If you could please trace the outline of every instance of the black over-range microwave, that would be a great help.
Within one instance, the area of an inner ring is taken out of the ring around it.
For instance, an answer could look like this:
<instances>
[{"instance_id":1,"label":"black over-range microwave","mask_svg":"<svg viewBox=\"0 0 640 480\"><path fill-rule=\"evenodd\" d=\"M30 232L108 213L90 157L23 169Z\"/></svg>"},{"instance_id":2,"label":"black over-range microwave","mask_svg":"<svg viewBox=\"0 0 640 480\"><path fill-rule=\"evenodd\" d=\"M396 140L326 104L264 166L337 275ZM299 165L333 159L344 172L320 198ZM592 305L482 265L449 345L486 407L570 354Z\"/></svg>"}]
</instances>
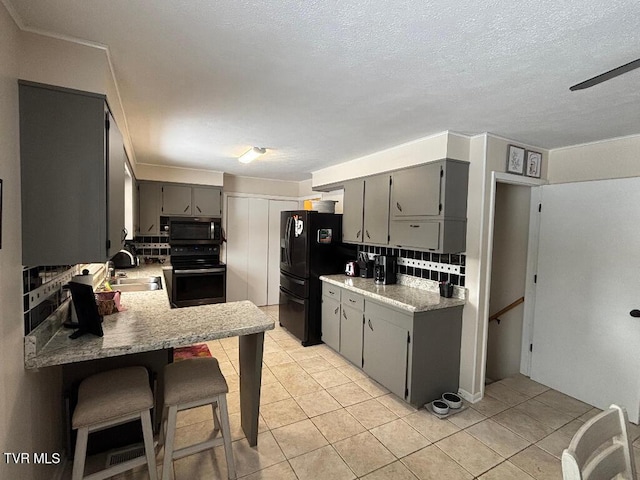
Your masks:
<instances>
[{"instance_id":1,"label":"black over-range microwave","mask_svg":"<svg viewBox=\"0 0 640 480\"><path fill-rule=\"evenodd\" d=\"M169 244L174 245L215 244L221 244L221 219L209 217L170 217L169 222Z\"/></svg>"}]
</instances>

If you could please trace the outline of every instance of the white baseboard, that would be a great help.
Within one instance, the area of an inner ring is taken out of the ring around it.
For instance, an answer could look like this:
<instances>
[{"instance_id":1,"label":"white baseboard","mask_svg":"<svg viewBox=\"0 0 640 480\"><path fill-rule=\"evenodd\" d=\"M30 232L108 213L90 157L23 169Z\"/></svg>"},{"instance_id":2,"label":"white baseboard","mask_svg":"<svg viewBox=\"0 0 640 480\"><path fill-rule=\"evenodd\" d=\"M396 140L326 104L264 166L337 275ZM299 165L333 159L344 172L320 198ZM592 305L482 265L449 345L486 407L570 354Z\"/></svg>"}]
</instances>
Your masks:
<instances>
[{"instance_id":1,"label":"white baseboard","mask_svg":"<svg viewBox=\"0 0 640 480\"><path fill-rule=\"evenodd\" d=\"M474 395L462 389L459 389L458 394L465 400L471 403L476 403L481 400L483 396L482 396L481 392L479 392Z\"/></svg>"}]
</instances>

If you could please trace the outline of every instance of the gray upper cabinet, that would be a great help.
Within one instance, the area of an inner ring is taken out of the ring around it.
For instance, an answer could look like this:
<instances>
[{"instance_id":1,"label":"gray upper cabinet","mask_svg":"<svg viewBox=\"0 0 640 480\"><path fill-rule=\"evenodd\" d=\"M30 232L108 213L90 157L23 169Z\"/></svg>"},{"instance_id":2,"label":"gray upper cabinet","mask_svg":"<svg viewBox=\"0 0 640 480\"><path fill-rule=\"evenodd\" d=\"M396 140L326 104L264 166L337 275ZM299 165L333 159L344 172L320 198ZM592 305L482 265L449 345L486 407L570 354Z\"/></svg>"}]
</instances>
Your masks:
<instances>
[{"instance_id":1,"label":"gray upper cabinet","mask_svg":"<svg viewBox=\"0 0 640 480\"><path fill-rule=\"evenodd\" d=\"M364 179L351 181L345 184L344 190L343 225L343 241L349 243L362 243L386 245L388 240L389 199L390 175L380 175Z\"/></svg>"},{"instance_id":2,"label":"gray upper cabinet","mask_svg":"<svg viewBox=\"0 0 640 480\"><path fill-rule=\"evenodd\" d=\"M139 185L139 234L143 236L158 235L160 231L159 219L160 215L162 197L161 184L156 182L140 182Z\"/></svg>"},{"instance_id":3,"label":"gray upper cabinet","mask_svg":"<svg viewBox=\"0 0 640 480\"><path fill-rule=\"evenodd\" d=\"M392 173L391 198L390 202L391 220L389 224L389 244L395 247L434 251L440 253L456 253L464 251L466 247L466 219L469 162L446 159L398 171Z\"/></svg>"},{"instance_id":4,"label":"gray upper cabinet","mask_svg":"<svg viewBox=\"0 0 640 480\"><path fill-rule=\"evenodd\" d=\"M451 219L466 219L468 180L468 162L446 159L394 172L392 176L391 207L391 219L396 220L419 217L433 217L438 216Z\"/></svg>"},{"instance_id":5,"label":"gray upper cabinet","mask_svg":"<svg viewBox=\"0 0 640 480\"><path fill-rule=\"evenodd\" d=\"M349 243L361 243L363 240L363 221L364 199L364 180L354 180L345 184L344 190L342 226L343 236L343 241Z\"/></svg>"},{"instance_id":6,"label":"gray upper cabinet","mask_svg":"<svg viewBox=\"0 0 640 480\"><path fill-rule=\"evenodd\" d=\"M411 168L392 173L391 215L393 219L427 215L431 216L440 215L441 178L442 166L440 161L415 168Z\"/></svg>"},{"instance_id":7,"label":"gray upper cabinet","mask_svg":"<svg viewBox=\"0 0 640 480\"><path fill-rule=\"evenodd\" d=\"M124 148L121 136L109 112L104 95L39 84L31 82L19 81L22 214L23 265L59 265L106 261L121 248L124 235Z\"/></svg>"},{"instance_id":8,"label":"gray upper cabinet","mask_svg":"<svg viewBox=\"0 0 640 480\"><path fill-rule=\"evenodd\" d=\"M218 187L193 187L193 195L192 212L194 216L203 215L201 216L220 217L222 214L222 190Z\"/></svg>"},{"instance_id":9,"label":"gray upper cabinet","mask_svg":"<svg viewBox=\"0 0 640 480\"><path fill-rule=\"evenodd\" d=\"M381 175L365 179L364 212L363 241L365 243L381 244L386 245L388 241L389 201L390 175Z\"/></svg>"},{"instance_id":10,"label":"gray upper cabinet","mask_svg":"<svg viewBox=\"0 0 640 480\"><path fill-rule=\"evenodd\" d=\"M164 184L162 188L162 206L161 213L164 215L181 215L192 216L192 191L190 186L184 185L168 185Z\"/></svg>"}]
</instances>

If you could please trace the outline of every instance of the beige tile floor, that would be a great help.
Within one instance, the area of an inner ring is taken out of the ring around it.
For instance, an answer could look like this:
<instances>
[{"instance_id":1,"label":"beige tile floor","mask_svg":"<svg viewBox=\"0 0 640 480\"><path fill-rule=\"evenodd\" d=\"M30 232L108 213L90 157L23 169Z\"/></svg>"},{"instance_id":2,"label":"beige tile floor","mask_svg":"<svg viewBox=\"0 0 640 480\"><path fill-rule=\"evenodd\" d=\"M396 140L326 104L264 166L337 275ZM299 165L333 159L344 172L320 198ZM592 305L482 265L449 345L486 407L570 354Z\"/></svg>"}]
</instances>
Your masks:
<instances>
[{"instance_id":1,"label":"beige tile floor","mask_svg":"<svg viewBox=\"0 0 640 480\"><path fill-rule=\"evenodd\" d=\"M277 306L263 309L276 320L276 328L265 335L263 378L258 447L250 448L240 427L238 381L238 340L233 338L208 343L212 355L217 357L230 388L228 399L235 460L238 477L248 480L334 480L362 478L369 480L439 479L524 480L562 479L559 457L577 429L598 410L520 375L488 385L484 399L461 412L444 420L438 419L423 409L417 410L400 400L325 345L303 348L298 341L278 325ZM226 479L226 467L222 447L173 462L175 480ZM210 408L203 407L179 414L177 441L181 445L206 438L213 428ZM640 427L630 425L636 461L640 465ZM142 480L149 478L143 467L115 478Z\"/></svg>"}]
</instances>

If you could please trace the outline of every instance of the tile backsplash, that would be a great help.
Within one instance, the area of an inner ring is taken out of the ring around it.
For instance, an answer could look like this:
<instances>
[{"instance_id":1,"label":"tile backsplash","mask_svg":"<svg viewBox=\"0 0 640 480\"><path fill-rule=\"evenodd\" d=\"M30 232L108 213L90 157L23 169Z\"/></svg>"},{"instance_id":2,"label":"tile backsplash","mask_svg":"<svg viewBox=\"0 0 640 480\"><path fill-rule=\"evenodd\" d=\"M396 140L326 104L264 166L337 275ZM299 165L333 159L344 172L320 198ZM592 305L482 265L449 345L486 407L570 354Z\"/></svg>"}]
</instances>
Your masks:
<instances>
[{"instance_id":1,"label":"tile backsplash","mask_svg":"<svg viewBox=\"0 0 640 480\"><path fill-rule=\"evenodd\" d=\"M81 265L63 265L59 266L40 266L23 268L23 314L25 335L30 333L57 309L64 302L70 297L70 291L61 289L63 285L71 280L72 276L80 273Z\"/></svg>"},{"instance_id":2,"label":"tile backsplash","mask_svg":"<svg viewBox=\"0 0 640 480\"><path fill-rule=\"evenodd\" d=\"M382 255L393 255L399 258L398 273L424 279L438 281L448 281L457 286L461 287L465 287L466 256L464 253L456 254L442 254L386 247L381 247L364 245L358 247L358 252L364 252L369 254ZM419 263L420 267L411 265ZM413 262L414 259L421 262Z\"/></svg>"}]
</instances>

